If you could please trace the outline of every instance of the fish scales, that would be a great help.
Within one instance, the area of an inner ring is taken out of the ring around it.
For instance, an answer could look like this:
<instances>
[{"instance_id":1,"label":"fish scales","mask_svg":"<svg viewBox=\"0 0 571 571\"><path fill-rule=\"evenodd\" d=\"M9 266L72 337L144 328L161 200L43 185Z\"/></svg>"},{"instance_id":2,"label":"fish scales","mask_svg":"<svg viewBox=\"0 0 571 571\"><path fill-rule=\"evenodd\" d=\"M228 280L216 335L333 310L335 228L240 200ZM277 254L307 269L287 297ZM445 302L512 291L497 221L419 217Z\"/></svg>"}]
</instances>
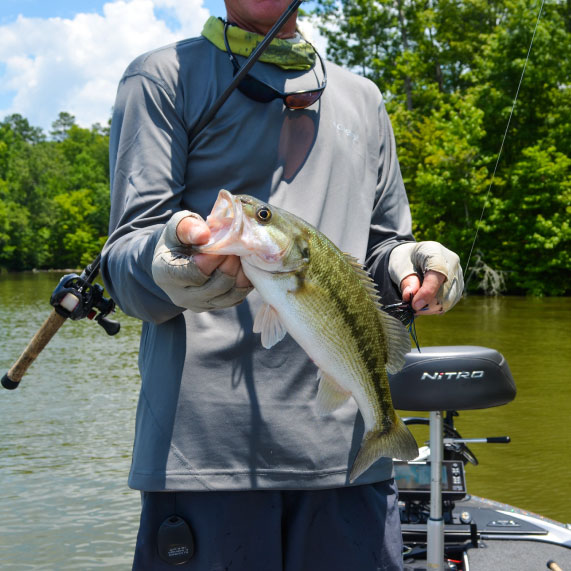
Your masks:
<instances>
[{"instance_id":1,"label":"fish scales","mask_svg":"<svg viewBox=\"0 0 571 571\"><path fill-rule=\"evenodd\" d=\"M381 311L374 284L371 279L354 259L340 251L328 238L306 222L290 213L246 195L235 196L222 189L207 221L213 234L210 243L195 249L204 253L233 254L241 257L243 271L258 291L264 302L254 321L254 331L261 333L261 342L267 349L280 341L287 332L297 341L319 368L319 385L316 398L316 414L329 414L351 397L356 401L364 421L365 434L349 476L351 483L380 457L387 456L407 460L413 459L418 453L416 442L393 408L386 369L394 371L401 367L410 345L408 334L400 322Z\"/></svg>"},{"instance_id":2,"label":"fish scales","mask_svg":"<svg viewBox=\"0 0 571 571\"><path fill-rule=\"evenodd\" d=\"M389 417L389 410L392 403L385 367L387 347L384 331L380 322L377 309L368 292L363 288L360 277L355 272L349 271L347 258L336 249L331 248L331 244L315 235L310 245L310 268L307 275L308 280L319 284L323 290L318 309L341 319L326 328L333 332L332 340L339 343L339 351L346 360L354 363L354 367L362 379L365 390L372 401L379 404L382 412L377 419L382 423L383 417ZM335 308L331 311L327 311L330 306Z\"/></svg>"}]
</instances>

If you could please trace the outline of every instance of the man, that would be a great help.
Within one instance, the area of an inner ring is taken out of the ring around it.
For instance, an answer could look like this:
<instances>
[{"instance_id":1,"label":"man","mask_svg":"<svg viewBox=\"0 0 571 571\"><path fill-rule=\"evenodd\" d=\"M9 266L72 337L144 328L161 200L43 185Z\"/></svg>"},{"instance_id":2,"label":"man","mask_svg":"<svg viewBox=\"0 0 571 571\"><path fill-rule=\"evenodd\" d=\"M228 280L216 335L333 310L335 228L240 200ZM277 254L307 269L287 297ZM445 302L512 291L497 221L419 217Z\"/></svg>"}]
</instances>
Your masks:
<instances>
[{"instance_id":1,"label":"man","mask_svg":"<svg viewBox=\"0 0 571 571\"><path fill-rule=\"evenodd\" d=\"M196 570L293 571L399 569L402 564L399 516L390 458L382 458L349 486L348 473L362 437L363 424L353 401L326 417L317 417L313 406L317 390L316 367L289 336L268 351L252 331L253 316L262 301L244 275L238 257L193 254L189 246L206 243L211 233L204 221L221 188L255 196L301 216L326 234L336 245L366 263L386 304L403 298L428 315L450 308L461 295L462 279L457 256L436 243L413 243L409 208L398 165L392 131L379 91L371 82L321 60L312 47L296 34L296 18L292 16L245 80L202 131L194 132L196 124L232 79L233 73L287 7L286 0L226 0L227 21L210 18L200 36L143 55L130 65L120 83L111 128L112 203L109 240L105 248L102 266L106 286L123 311L144 320L139 359L142 381L129 486L142 491L143 507L133 569L166 569L178 562Z\"/></svg>"}]
</instances>

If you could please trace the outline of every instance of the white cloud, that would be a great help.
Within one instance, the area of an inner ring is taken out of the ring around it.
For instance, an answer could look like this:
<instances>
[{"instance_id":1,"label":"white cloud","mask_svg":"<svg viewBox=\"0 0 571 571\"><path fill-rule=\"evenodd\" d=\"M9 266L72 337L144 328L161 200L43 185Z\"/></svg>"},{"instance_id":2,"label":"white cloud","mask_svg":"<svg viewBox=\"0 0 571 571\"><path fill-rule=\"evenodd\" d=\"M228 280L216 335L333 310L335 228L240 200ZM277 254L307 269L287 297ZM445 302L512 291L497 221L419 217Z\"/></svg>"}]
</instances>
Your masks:
<instances>
[{"instance_id":1,"label":"white cloud","mask_svg":"<svg viewBox=\"0 0 571 571\"><path fill-rule=\"evenodd\" d=\"M104 4L103 15L80 13L72 19L51 18L45 19L19 17L15 22L0 27L0 95L12 96L11 103L0 109L0 120L10 113L19 113L26 117L32 125L42 127L47 132L60 111L66 111L74 115L80 125L88 127L97 121L105 125L110 115L118 82L125 68L132 59L141 53L186 37L198 35L209 13L203 6L203 0L118 0ZM178 22L178 28L174 32L161 17L161 11L166 12L170 21Z\"/></svg>"},{"instance_id":2,"label":"white cloud","mask_svg":"<svg viewBox=\"0 0 571 571\"><path fill-rule=\"evenodd\" d=\"M103 5L103 15L95 13L78 13L73 19L51 18L44 19L19 17L15 22L0 26L0 120L12 113L20 113L34 126L42 127L47 134L60 111L65 111L74 115L81 126L88 127L95 123L106 124L110 116L119 80L126 66L137 56L149 50L184 38L198 35L210 13L203 5L203 0L110 0ZM304 33L324 54L325 41L307 20L300 23Z\"/></svg>"},{"instance_id":3,"label":"white cloud","mask_svg":"<svg viewBox=\"0 0 571 571\"><path fill-rule=\"evenodd\" d=\"M308 17L298 21L298 27L305 38L314 45L323 57L326 55L327 43L327 39L319 31L318 21L316 17Z\"/></svg>"}]
</instances>

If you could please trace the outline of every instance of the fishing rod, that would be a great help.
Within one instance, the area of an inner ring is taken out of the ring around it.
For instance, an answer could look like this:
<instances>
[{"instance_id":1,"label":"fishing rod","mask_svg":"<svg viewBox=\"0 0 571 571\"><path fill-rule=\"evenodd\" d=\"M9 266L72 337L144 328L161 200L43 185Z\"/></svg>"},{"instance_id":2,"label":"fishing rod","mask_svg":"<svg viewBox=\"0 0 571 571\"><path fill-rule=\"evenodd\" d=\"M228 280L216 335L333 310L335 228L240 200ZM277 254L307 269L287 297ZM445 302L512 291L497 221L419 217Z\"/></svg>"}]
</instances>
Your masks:
<instances>
[{"instance_id":1,"label":"fishing rod","mask_svg":"<svg viewBox=\"0 0 571 571\"><path fill-rule=\"evenodd\" d=\"M119 333L120 324L106 318L115 308L115 301L103 297L103 287L93 282L99 271L101 254L98 254L94 261L86 267L80 275L70 274L63 276L52 294L50 303L55 308L34 336L22 354L1 380L2 387L11 390L16 389L25 373L67 319L78 320L87 317L95 320L110 336ZM287 21L299 7L304 0L293 0L236 73L228 86L208 110L189 135L189 141L193 138L209 123L256 62Z\"/></svg>"},{"instance_id":2,"label":"fishing rod","mask_svg":"<svg viewBox=\"0 0 571 571\"><path fill-rule=\"evenodd\" d=\"M99 272L101 254L99 254L91 264L87 265L80 275L73 273L64 275L51 295L50 304L55 308L33 337L24 351L6 374L1 378L1 383L4 388L11 390L16 389L25 373L67 319L78 320L86 318L93 319L105 330L108 335L116 335L120 329L120 323L107 318L115 309L115 304L113 300L103 296L104 289L101 285L93 283Z\"/></svg>"}]
</instances>

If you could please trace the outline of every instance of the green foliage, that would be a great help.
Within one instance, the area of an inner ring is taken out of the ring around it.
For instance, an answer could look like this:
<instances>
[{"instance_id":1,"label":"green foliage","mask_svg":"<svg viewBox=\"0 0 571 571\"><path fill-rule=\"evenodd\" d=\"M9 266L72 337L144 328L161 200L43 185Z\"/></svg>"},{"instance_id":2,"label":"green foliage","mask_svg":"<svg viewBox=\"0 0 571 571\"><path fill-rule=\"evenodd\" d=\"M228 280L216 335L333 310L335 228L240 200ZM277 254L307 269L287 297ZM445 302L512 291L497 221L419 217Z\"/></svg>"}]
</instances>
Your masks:
<instances>
[{"instance_id":1,"label":"green foliage","mask_svg":"<svg viewBox=\"0 0 571 571\"><path fill-rule=\"evenodd\" d=\"M475 235L477 239L468 274L476 274L469 287L497 290L501 283L510 292L540 295L563 295L571 293L570 215L571 211L570 169L571 111L571 59L560 55L571 53L571 15L568 2L556 0L544 4L521 86L520 82L541 4L527 0L318 0L317 13L328 41L329 58L375 81L385 96L394 127L401 166L411 204L416 239L436 239L459 253L465 269ZM517 92L518 99L512 115L512 105ZM502 143L509 119L509 127L503 148Z\"/></svg>"},{"instance_id":2,"label":"green foliage","mask_svg":"<svg viewBox=\"0 0 571 571\"><path fill-rule=\"evenodd\" d=\"M481 210L488 177L485 158L480 155L480 143L485 134L482 124L483 114L474 104L472 97L456 94L449 96L435 94L435 99L440 102L427 114L407 110L402 107L396 107L393 116L401 163L408 168L403 168L403 175L410 199L415 234L425 239L442 241L451 249L458 252L468 251L473 235L473 225Z\"/></svg>"},{"instance_id":3,"label":"green foliage","mask_svg":"<svg viewBox=\"0 0 571 571\"><path fill-rule=\"evenodd\" d=\"M519 271L510 275L511 286L517 290L539 294L559 295L568 292L571 263L571 229L570 224L571 202L571 159L552 147L536 145L523 150L521 159L510 168L508 189L502 209L510 223L507 227L498 227L491 233L493 241L501 241L506 257L497 263L501 268L518 267Z\"/></svg>"},{"instance_id":4,"label":"green foliage","mask_svg":"<svg viewBox=\"0 0 571 571\"><path fill-rule=\"evenodd\" d=\"M571 14L568 1L556 0L545 3L521 87L520 80L537 19L539 3L523 0L318 0L316 10L328 41L328 58L374 80L384 94L393 123L403 175L411 204L416 239L436 239L459 253L465 269L470 251L470 288L494 291L504 286L508 292L542 295L571 294L571 163L569 142L571 138L571 59L562 55L571 53ZM59 113L49 138L20 115L13 114L0 123L0 266L9 269L80 267L93 259L105 241L109 208L108 129L96 124L90 130L79 127L70 113ZM512 115L512 104L519 87L518 99ZM509 132L501 147L509 120Z\"/></svg>"},{"instance_id":5,"label":"green foliage","mask_svg":"<svg viewBox=\"0 0 571 571\"><path fill-rule=\"evenodd\" d=\"M47 140L41 129L30 126L27 120L19 115L10 115L0 125L0 267L15 270L35 268L78 268L93 260L105 242L107 231L109 203L108 134L99 124L87 130L76 125L73 116L62 112L53 125L52 140Z\"/></svg>"}]
</instances>

